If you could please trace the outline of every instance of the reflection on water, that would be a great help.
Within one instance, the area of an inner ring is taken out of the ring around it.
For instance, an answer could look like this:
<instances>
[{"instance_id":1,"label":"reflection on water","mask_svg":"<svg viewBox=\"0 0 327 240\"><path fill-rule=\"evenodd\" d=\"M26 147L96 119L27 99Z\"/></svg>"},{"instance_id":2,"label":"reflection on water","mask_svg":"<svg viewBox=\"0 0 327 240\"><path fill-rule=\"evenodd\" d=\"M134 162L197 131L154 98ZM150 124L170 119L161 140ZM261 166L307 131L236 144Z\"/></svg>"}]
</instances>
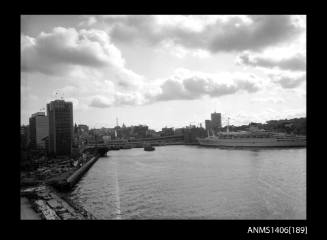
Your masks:
<instances>
[{"instance_id":1,"label":"reflection on water","mask_svg":"<svg viewBox=\"0 0 327 240\"><path fill-rule=\"evenodd\" d=\"M306 219L306 149L264 149L258 150L209 148L194 146L162 146L151 152L145 152L142 148L107 152L108 156L99 159L75 187L70 196L82 205L99 219Z\"/></svg>"}]
</instances>

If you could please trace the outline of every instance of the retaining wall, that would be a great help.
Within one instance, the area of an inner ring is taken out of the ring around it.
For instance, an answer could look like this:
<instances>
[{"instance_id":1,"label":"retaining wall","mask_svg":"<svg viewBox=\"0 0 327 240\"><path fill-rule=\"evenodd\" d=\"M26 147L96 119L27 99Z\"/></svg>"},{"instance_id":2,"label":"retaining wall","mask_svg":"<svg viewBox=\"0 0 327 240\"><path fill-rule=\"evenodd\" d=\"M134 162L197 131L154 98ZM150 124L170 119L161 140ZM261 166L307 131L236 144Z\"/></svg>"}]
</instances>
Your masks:
<instances>
[{"instance_id":1,"label":"retaining wall","mask_svg":"<svg viewBox=\"0 0 327 240\"><path fill-rule=\"evenodd\" d=\"M97 155L91 159L76 171L69 177L68 177L66 181L68 185L68 187L72 188L87 171L98 159L101 156Z\"/></svg>"}]
</instances>

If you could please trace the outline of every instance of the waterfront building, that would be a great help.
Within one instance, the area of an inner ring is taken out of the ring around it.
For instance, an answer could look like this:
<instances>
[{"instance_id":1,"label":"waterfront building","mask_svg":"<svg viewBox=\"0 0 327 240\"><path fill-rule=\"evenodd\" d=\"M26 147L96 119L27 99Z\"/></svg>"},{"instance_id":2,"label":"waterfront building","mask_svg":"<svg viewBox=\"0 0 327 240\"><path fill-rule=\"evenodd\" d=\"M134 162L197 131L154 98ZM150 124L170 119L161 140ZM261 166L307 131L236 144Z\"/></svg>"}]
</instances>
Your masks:
<instances>
[{"instance_id":1,"label":"waterfront building","mask_svg":"<svg viewBox=\"0 0 327 240\"><path fill-rule=\"evenodd\" d=\"M205 129L207 130L211 129L211 121L209 120L205 120Z\"/></svg>"},{"instance_id":2,"label":"waterfront building","mask_svg":"<svg viewBox=\"0 0 327 240\"><path fill-rule=\"evenodd\" d=\"M70 155L72 151L73 131L73 106L72 102L67 102L63 100L55 100L47 104L47 110L49 121L49 153L53 153L57 155Z\"/></svg>"},{"instance_id":3,"label":"waterfront building","mask_svg":"<svg viewBox=\"0 0 327 240\"><path fill-rule=\"evenodd\" d=\"M156 132L155 130L151 129L149 129L148 131L147 129L146 136L151 137L155 137L159 136Z\"/></svg>"},{"instance_id":4,"label":"waterfront building","mask_svg":"<svg viewBox=\"0 0 327 240\"><path fill-rule=\"evenodd\" d=\"M46 117L44 112L39 112L32 114L32 115L29 120L30 132L30 145L32 149L45 149L45 144L43 140L42 139L49 135L49 124L48 119L47 115Z\"/></svg>"},{"instance_id":5,"label":"waterfront building","mask_svg":"<svg viewBox=\"0 0 327 240\"><path fill-rule=\"evenodd\" d=\"M201 137L205 137L207 133L206 132L204 129L199 127L194 126L192 127L186 127L184 131L184 139L185 143L198 143L197 138Z\"/></svg>"},{"instance_id":6,"label":"waterfront building","mask_svg":"<svg viewBox=\"0 0 327 240\"><path fill-rule=\"evenodd\" d=\"M103 128L96 129L92 129L92 131L95 135L100 136L108 135L110 133L110 129L108 128L101 127Z\"/></svg>"},{"instance_id":7,"label":"waterfront building","mask_svg":"<svg viewBox=\"0 0 327 240\"><path fill-rule=\"evenodd\" d=\"M150 137L154 138L159 137L160 137L160 134L154 130L153 129L149 129L147 132L147 136Z\"/></svg>"},{"instance_id":8,"label":"waterfront building","mask_svg":"<svg viewBox=\"0 0 327 240\"><path fill-rule=\"evenodd\" d=\"M167 127L163 128L162 127L162 132L161 136L170 136L174 135L174 128L170 128Z\"/></svg>"},{"instance_id":9,"label":"waterfront building","mask_svg":"<svg viewBox=\"0 0 327 240\"><path fill-rule=\"evenodd\" d=\"M136 126L132 126L131 130L130 135L136 138L145 138L147 135L148 130L148 126L144 125L140 125Z\"/></svg>"},{"instance_id":10,"label":"waterfront building","mask_svg":"<svg viewBox=\"0 0 327 240\"><path fill-rule=\"evenodd\" d=\"M184 128L177 128L175 129L174 130L174 134L176 135L180 135L184 134Z\"/></svg>"},{"instance_id":11,"label":"waterfront building","mask_svg":"<svg viewBox=\"0 0 327 240\"><path fill-rule=\"evenodd\" d=\"M105 144L108 144L111 140L111 136L102 136L102 139Z\"/></svg>"},{"instance_id":12,"label":"waterfront building","mask_svg":"<svg viewBox=\"0 0 327 240\"><path fill-rule=\"evenodd\" d=\"M221 113L215 113L217 112L211 114L211 126L213 129L217 130L221 129L222 125L221 120Z\"/></svg>"}]
</instances>

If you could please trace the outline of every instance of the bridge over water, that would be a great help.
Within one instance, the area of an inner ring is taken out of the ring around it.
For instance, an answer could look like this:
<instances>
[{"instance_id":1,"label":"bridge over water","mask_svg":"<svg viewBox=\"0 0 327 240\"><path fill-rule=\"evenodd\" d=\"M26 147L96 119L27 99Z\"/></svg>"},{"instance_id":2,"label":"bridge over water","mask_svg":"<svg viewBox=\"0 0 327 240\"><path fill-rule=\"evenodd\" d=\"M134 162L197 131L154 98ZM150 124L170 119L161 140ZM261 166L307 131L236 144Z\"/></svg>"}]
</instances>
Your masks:
<instances>
[{"instance_id":1,"label":"bridge over water","mask_svg":"<svg viewBox=\"0 0 327 240\"><path fill-rule=\"evenodd\" d=\"M137 147L143 147L144 143L150 144L156 146L160 145L173 144L183 144L184 142L184 135L174 135L170 136L165 136L153 138L145 138L135 139L129 140L125 139L109 141L106 143L91 143L87 144L80 148L80 152L84 152L89 151L93 152L96 151L102 155L103 155L110 150L113 149L125 148L129 146L130 148Z\"/></svg>"}]
</instances>

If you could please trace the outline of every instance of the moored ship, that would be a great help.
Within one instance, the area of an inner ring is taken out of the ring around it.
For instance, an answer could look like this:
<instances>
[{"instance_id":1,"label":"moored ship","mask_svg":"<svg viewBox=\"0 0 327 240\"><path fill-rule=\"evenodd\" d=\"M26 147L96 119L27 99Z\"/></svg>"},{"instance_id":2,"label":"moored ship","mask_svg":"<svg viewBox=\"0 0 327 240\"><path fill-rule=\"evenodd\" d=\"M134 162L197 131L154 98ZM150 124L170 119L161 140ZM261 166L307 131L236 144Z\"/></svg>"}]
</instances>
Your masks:
<instances>
[{"instance_id":1,"label":"moored ship","mask_svg":"<svg viewBox=\"0 0 327 240\"><path fill-rule=\"evenodd\" d=\"M200 144L204 146L230 147L306 147L306 136L301 136L290 134L280 133L276 133L258 129L256 126L250 126L249 131L233 132L229 132L227 126L227 132L221 132L216 135L205 137L207 138L197 138Z\"/></svg>"}]
</instances>

